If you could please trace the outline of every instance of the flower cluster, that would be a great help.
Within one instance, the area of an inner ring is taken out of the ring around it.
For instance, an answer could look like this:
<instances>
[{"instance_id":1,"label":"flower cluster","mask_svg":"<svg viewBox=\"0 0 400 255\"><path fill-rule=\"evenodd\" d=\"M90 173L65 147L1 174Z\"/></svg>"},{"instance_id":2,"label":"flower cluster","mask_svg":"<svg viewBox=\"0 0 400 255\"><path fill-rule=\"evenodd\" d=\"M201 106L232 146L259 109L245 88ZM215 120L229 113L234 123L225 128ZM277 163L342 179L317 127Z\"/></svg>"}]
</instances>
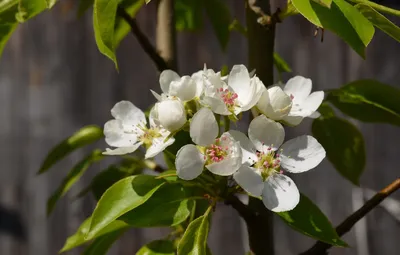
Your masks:
<instances>
[{"instance_id":1,"label":"flower cluster","mask_svg":"<svg viewBox=\"0 0 400 255\"><path fill-rule=\"evenodd\" d=\"M175 141L174 136L180 130L189 130L193 144L186 144L177 152L175 163L177 174L181 179L192 180L199 176L206 169L215 175L230 176L250 195L262 198L263 202L268 209L277 212L292 210L299 202L299 192L294 182L284 172L301 173L316 167L325 157L325 151L315 138L305 135L284 142L285 133L282 123L291 126L299 125L305 117L316 118L320 115L317 111L325 94L321 91L311 93L312 85L311 80L300 76L290 79L284 86L276 85L266 88L258 77L250 73L244 65L235 65L227 76L206 68L189 76L180 76L172 70L162 71L159 79L162 94L151 91L158 101L150 111L147 125L145 114L131 103L127 101L121 101L112 108L111 113L114 118L105 124L104 131L106 142L116 149L106 149L105 155L120 155L134 152L142 144L146 149L145 159L156 156ZM235 121L240 119L241 113L253 109L260 115L251 121L248 131L248 136L238 131L225 129L224 133L220 134L220 125L218 121L222 114L225 119Z\"/></svg>"}]
</instances>

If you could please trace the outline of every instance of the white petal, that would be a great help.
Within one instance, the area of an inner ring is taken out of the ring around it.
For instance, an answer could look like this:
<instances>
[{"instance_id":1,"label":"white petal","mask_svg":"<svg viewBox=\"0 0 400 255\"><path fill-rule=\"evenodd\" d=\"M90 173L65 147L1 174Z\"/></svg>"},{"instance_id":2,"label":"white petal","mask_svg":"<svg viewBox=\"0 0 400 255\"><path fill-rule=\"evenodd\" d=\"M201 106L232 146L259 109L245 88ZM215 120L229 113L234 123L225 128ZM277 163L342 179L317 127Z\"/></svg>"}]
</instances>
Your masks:
<instances>
[{"instance_id":1,"label":"white petal","mask_svg":"<svg viewBox=\"0 0 400 255\"><path fill-rule=\"evenodd\" d=\"M260 115L252 120L250 124L248 133L250 141L254 144L255 148L260 151L266 151L267 148L270 147L275 150L280 147L284 140L285 133L284 129L280 123L271 120L262 115Z\"/></svg>"},{"instance_id":2,"label":"white petal","mask_svg":"<svg viewBox=\"0 0 400 255\"><path fill-rule=\"evenodd\" d=\"M232 137L237 141L241 144L240 145L242 152L242 163L247 163L248 165L252 165L253 163L257 161L256 150L254 146L247 136L243 133L239 131L234 130L230 130L229 132Z\"/></svg>"},{"instance_id":3,"label":"white petal","mask_svg":"<svg viewBox=\"0 0 400 255\"><path fill-rule=\"evenodd\" d=\"M296 126L300 124L304 118L305 117L297 116L292 116L288 115L283 118L284 123L290 126Z\"/></svg>"},{"instance_id":4,"label":"white petal","mask_svg":"<svg viewBox=\"0 0 400 255\"><path fill-rule=\"evenodd\" d=\"M172 137L168 139L168 140L164 142L164 141L166 137L159 137L161 138L156 138L152 140L152 144L147 150L145 155L145 159L154 157L164 150L165 148L169 146L175 142L175 139Z\"/></svg>"},{"instance_id":5,"label":"white petal","mask_svg":"<svg viewBox=\"0 0 400 255\"><path fill-rule=\"evenodd\" d=\"M191 121L190 126L190 135L194 143L203 146L207 146L213 143L218 135L219 127L213 113L210 109L206 108L202 108L197 112L194 115Z\"/></svg>"},{"instance_id":6,"label":"white petal","mask_svg":"<svg viewBox=\"0 0 400 255\"><path fill-rule=\"evenodd\" d=\"M163 99L161 95L156 92L152 90L150 90L153 95L158 101L162 101Z\"/></svg>"},{"instance_id":7,"label":"white petal","mask_svg":"<svg viewBox=\"0 0 400 255\"><path fill-rule=\"evenodd\" d=\"M180 79L180 76L175 72L171 70L164 70L160 75L159 81L161 89L164 93L169 94L169 89L171 82L175 81Z\"/></svg>"},{"instance_id":8,"label":"white petal","mask_svg":"<svg viewBox=\"0 0 400 255\"><path fill-rule=\"evenodd\" d=\"M307 117L315 119L320 117L322 115L317 111L313 112L310 116Z\"/></svg>"},{"instance_id":9,"label":"white petal","mask_svg":"<svg viewBox=\"0 0 400 255\"><path fill-rule=\"evenodd\" d=\"M204 88L204 79L205 79L204 75L205 75L203 70L201 70L197 72L193 74L192 74L191 78L193 79L196 84L196 97L200 97L202 95Z\"/></svg>"},{"instance_id":10,"label":"white petal","mask_svg":"<svg viewBox=\"0 0 400 255\"><path fill-rule=\"evenodd\" d=\"M271 119L275 120L279 120L288 115L291 109L292 105L292 101L290 97L277 85L275 85L268 89L269 90L264 90L262 95L260 99L257 104L258 109L264 114Z\"/></svg>"},{"instance_id":11,"label":"white petal","mask_svg":"<svg viewBox=\"0 0 400 255\"><path fill-rule=\"evenodd\" d=\"M302 105L303 108L309 112L309 116L318 109L322 102L324 98L324 92L322 91L316 91L318 92L314 92L309 95L306 100Z\"/></svg>"},{"instance_id":12,"label":"white petal","mask_svg":"<svg viewBox=\"0 0 400 255\"><path fill-rule=\"evenodd\" d=\"M156 104L157 114L158 114L158 118L160 125L170 131L175 131L179 129L187 122L186 113L183 103L178 99L168 99L170 100L165 100Z\"/></svg>"},{"instance_id":13,"label":"white petal","mask_svg":"<svg viewBox=\"0 0 400 255\"><path fill-rule=\"evenodd\" d=\"M250 109L256 105L260 99L263 93L263 91L265 87L264 85L258 77L254 76L251 80L251 88L253 91L251 98L246 104L242 105L242 111L246 111Z\"/></svg>"},{"instance_id":14,"label":"white petal","mask_svg":"<svg viewBox=\"0 0 400 255\"><path fill-rule=\"evenodd\" d=\"M118 120L121 120L124 126L135 126L139 125L143 126L146 124L146 120L145 115L142 110L141 110L131 103L132 102L126 101L121 101L117 103L116 103L112 109L111 108L111 113L114 118Z\"/></svg>"},{"instance_id":15,"label":"white petal","mask_svg":"<svg viewBox=\"0 0 400 255\"><path fill-rule=\"evenodd\" d=\"M270 210L276 212L280 212L289 211L295 208L298 203L300 199L300 195L297 187L291 178L281 174L275 174L268 177L264 184L264 188L262 194L262 199L265 206Z\"/></svg>"},{"instance_id":16,"label":"white petal","mask_svg":"<svg viewBox=\"0 0 400 255\"><path fill-rule=\"evenodd\" d=\"M298 173L304 172L309 170L315 167L325 158L326 154L325 150L322 146L314 137L305 135L290 140L284 143L281 148L282 149L281 156L281 166L289 172Z\"/></svg>"},{"instance_id":17,"label":"white petal","mask_svg":"<svg viewBox=\"0 0 400 255\"><path fill-rule=\"evenodd\" d=\"M155 106L151 108L149 115L149 123L151 128L154 128L160 126L160 122L158 118L159 118L158 113L158 106L156 103Z\"/></svg>"},{"instance_id":18,"label":"white petal","mask_svg":"<svg viewBox=\"0 0 400 255\"><path fill-rule=\"evenodd\" d=\"M211 172L217 175L226 176L232 175L234 173L238 170L241 165L242 158L240 157L231 157L225 159L221 161L206 165L206 168Z\"/></svg>"},{"instance_id":19,"label":"white petal","mask_svg":"<svg viewBox=\"0 0 400 255\"><path fill-rule=\"evenodd\" d=\"M205 96L201 101L202 104L211 108L211 110L217 114L224 115L229 115L233 114L227 109L226 105L220 98Z\"/></svg>"},{"instance_id":20,"label":"white petal","mask_svg":"<svg viewBox=\"0 0 400 255\"><path fill-rule=\"evenodd\" d=\"M189 76L182 76L181 79L171 82L169 90L169 95L171 96L175 96L179 98L183 101L188 101L192 99L196 96L197 86L194 80Z\"/></svg>"},{"instance_id":21,"label":"white petal","mask_svg":"<svg viewBox=\"0 0 400 255\"><path fill-rule=\"evenodd\" d=\"M247 192L256 197L261 196L263 188L264 188L264 183L261 176L259 171L258 171L254 168L244 165L242 165L236 173L234 173L233 177L238 184Z\"/></svg>"},{"instance_id":22,"label":"white petal","mask_svg":"<svg viewBox=\"0 0 400 255\"><path fill-rule=\"evenodd\" d=\"M311 93L312 85L312 81L309 79L305 78L301 76L296 76L288 80L284 88L284 92L288 94L289 96L293 95L293 104L302 104L310 94Z\"/></svg>"},{"instance_id":23,"label":"white petal","mask_svg":"<svg viewBox=\"0 0 400 255\"><path fill-rule=\"evenodd\" d=\"M248 102L251 100L252 93L253 93L251 89L250 88L250 77L247 68L243 65L234 65L228 77L228 86L232 88L238 95L241 99L239 101Z\"/></svg>"},{"instance_id":24,"label":"white petal","mask_svg":"<svg viewBox=\"0 0 400 255\"><path fill-rule=\"evenodd\" d=\"M106 122L104 126L104 130L105 140L108 145L115 147L128 147L132 146L137 142L138 138L138 136L142 133L139 133L142 130L137 130L138 133L129 133L125 133L123 128L122 121L120 120L111 120L107 122Z\"/></svg>"},{"instance_id":25,"label":"white petal","mask_svg":"<svg viewBox=\"0 0 400 255\"><path fill-rule=\"evenodd\" d=\"M182 179L186 180L190 180L194 179L199 176L202 172L204 167L205 162L204 157L194 145L189 144L182 147L177 153L176 157L175 164L177 171L178 176Z\"/></svg>"},{"instance_id":26,"label":"white petal","mask_svg":"<svg viewBox=\"0 0 400 255\"><path fill-rule=\"evenodd\" d=\"M106 151L101 154L108 155L123 155L131 153L137 150L137 149L142 143L140 142L133 145L134 146L126 147L118 147L120 148L112 149L106 148Z\"/></svg>"}]
</instances>

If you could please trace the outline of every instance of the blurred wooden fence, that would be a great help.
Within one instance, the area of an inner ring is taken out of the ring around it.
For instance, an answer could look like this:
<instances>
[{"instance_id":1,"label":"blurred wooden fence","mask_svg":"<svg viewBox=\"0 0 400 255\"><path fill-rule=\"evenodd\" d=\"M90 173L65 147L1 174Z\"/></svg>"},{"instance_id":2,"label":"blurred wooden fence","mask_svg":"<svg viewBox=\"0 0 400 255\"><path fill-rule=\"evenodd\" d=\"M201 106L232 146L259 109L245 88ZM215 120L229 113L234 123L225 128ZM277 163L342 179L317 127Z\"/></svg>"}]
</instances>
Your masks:
<instances>
[{"instance_id":1,"label":"blurred wooden fence","mask_svg":"<svg viewBox=\"0 0 400 255\"><path fill-rule=\"evenodd\" d=\"M91 212L95 203L90 197L75 201L74 197L106 163L101 164L92 168L63 200L59 202L53 215L47 219L45 211L47 199L57 187L71 166L86 153L81 151L62 161L49 174L34 176L41 162L50 148L77 129L86 124L102 124L110 118L110 109L118 100L129 99L144 110L154 100L148 89L159 90L156 69L132 36L128 36L118 51L120 70L118 74L112 63L98 52L93 37L90 13L80 19L76 19L76 6L73 0L62 1L52 10L19 27L6 47L0 66L0 255L54 255L61 248L65 240ZM315 89L334 88L353 80L363 78L374 78L400 88L400 44L378 31L367 52L367 61L363 60L335 36L327 32L323 43L313 37L314 29L309 23L300 17L291 17L277 27L277 50L291 66L295 73L283 76L285 80L296 73L311 78ZM310 197L327 215L336 226L362 202L362 194L336 172L326 159L317 169L294 177L301 191ZM178 34L180 73L186 74L196 71L206 63L209 67L217 69L226 64L246 63L246 41L240 34L232 33L229 46L225 54L221 50L208 22L202 32ZM392 126L355 123L364 132L367 148L367 166L360 186L376 190L385 186L400 175L398 166L400 130ZM370 255L377 254L394 255L400 253L400 224L382 208L377 208L351 232L343 238L352 246L347 249L333 249L332 254L347 254ZM241 255L247 250L246 235L243 224L235 211L221 204L214 217L213 227L209 241L215 255ZM276 254L296 254L308 248L314 241L291 230L277 218L275 226ZM116 255L134 254L142 244L166 234L166 229L138 229L129 232L113 247L109 254ZM154 40L155 17L154 8L150 5L140 12L138 19L141 26L150 38ZM244 20L242 1L230 1L233 15L240 20ZM310 121L306 121L299 128L287 130L288 136L310 133ZM97 145L104 149L106 143L102 142ZM80 254L78 249L68 254ZM400 199L400 194L395 194L394 198ZM240 128L247 129L243 123Z\"/></svg>"}]
</instances>

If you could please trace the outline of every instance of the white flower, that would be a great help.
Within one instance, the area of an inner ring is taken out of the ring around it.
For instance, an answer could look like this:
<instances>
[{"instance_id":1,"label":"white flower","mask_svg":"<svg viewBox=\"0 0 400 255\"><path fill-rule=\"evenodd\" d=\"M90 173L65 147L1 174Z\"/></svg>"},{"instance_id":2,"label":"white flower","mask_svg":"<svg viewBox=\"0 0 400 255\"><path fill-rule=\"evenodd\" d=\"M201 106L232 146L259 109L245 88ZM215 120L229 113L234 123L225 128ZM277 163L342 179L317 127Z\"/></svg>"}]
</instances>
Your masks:
<instances>
[{"instance_id":1,"label":"white flower","mask_svg":"<svg viewBox=\"0 0 400 255\"><path fill-rule=\"evenodd\" d=\"M169 97L176 97L183 101L189 101L195 98L195 97L199 97L201 93L203 88L197 84L193 78L189 76L184 76L180 77L177 73L171 70L164 70L160 76L159 81L163 94L161 95L153 91L151 91L157 100L161 101Z\"/></svg>"},{"instance_id":2,"label":"white flower","mask_svg":"<svg viewBox=\"0 0 400 255\"><path fill-rule=\"evenodd\" d=\"M210 171L215 174L223 176L227 176L232 174L238 170L241 165L242 157L242 153L239 142L235 141L228 132L223 133L220 138L217 138L219 128L213 113L209 108L201 108L193 117L190 126L190 135L193 141L197 146L191 144L183 146L177 153L175 163L178 176L183 179L188 180L192 180L202 173L204 166Z\"/></svg>"},{"instance_id":3,"label":"white flower","mask_svg":"<svg viewBox=\"0 0 400 255\"><path fill-rule=\"evenodd\" d=\"M292 99L277 85L275 85L264 90L260 99L257 104L257 107L259 111L269 118L273 120L280 120L289 114L292 107Z\"/></svg>"},{"instance_id":4,"label":"white flower","mask_svg":"<svg viewBox=\"0 0 400 255\"><path fill-rule=\"evenodd\" d=\"M110 112L115 119L109 121L105 123L104 128L105 141L106 141L108 145L118 148L112 150L107 148L103 154L108 155L121 155L134 152L140 145L144 145L147 149L145 156L145 158L150 158L155 156L175 141L174 137L169 139L165 141L170 132L156 124L153 117L154 113L153 109L151 110L149 120L150 124L150 128L146 128L146 119L144 113L138 108L128 101L117 102Z\"/></svg>"},{"instance_id":5,"label":"white flower","mask_svg":"<svg viewBox=\"0 0 400 255\"><path fill-rule=\"evenodd\" d=\"M288 115L283 118L284 121L290 125L294 126L300 124L304 117L317 118L321 115L317 111L322 102L324 97L324 91L319 91L311 93L312 87L312 80L308 79L301 76L296 76L287 81L287 82L283 89L285 93L291 97L293 104L291 109Z\"/></svg>"},{"instance_id":6,"label":"white flower","mask_svg":"<svg viewBox=\"0 0 400 255\"><path fill-rule=\"evenodd\" d=\"M234 65L227 79L227 83L221 78L219 74L211 75L208 76L207 83L205 84L204 95L202 99L202 103L210 107L214 113L224 115L229 115L233 114L236 115L252 108L258 101L261 95L262 90L264 87L263 83L255 76L251 78L247 68L243 65Z\"/></svg>"},{"instance_id":7,"label":"white flower","mask_svg":"<svg viewBox=\"0 0 400 255\"><path fill-rule=\"evenodd\" d=\"M239 131L229 131L236 141L240 141L243 156L242 161L243 164L238 171L234 174L234 178L239 185L246 191L254 196L261 196L264 204L267 208L275 212L279 212L291 210L298 204L300 195L295 183L288 176L284 175L282 169L292 173L299 173L307 171L317 166L325 157L325 150L314 137L304 135L290 140L282 145L284 138L284 130L281 124L273 121L260 114L251 122L248 130L249 138Z\"/></svg>"},{"instance_id":8,"label":"white flower","mask_svg":"<svg viewBox=\"0 0 400 255\"><path fill-rule=\"evenodd\" d=\"M153 115L155 123L160 125L168 130L172 132L180 129L187 121L185 108L181 100L177 99L166 99L162 101L155 104L154 109L154 113Z\"/></svg>"}]
</instances>

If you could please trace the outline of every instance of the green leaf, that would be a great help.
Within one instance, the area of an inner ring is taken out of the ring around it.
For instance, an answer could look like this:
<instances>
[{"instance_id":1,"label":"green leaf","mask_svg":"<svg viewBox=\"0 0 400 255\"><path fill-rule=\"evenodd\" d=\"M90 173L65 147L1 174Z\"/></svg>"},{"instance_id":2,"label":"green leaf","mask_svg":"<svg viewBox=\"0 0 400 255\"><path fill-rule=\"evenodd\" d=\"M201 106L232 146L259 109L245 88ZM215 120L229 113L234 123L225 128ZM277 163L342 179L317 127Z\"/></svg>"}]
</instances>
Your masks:
<instances>
[{"instance_id":1,"label":"green leaf","mask_svg":"<svg viewBox=\"0 0 400 255\"><path fill-rule=\"evenodd\" d=\"M221 47L224 51L226 49L229 39L230 34L230 30L229 28L232 20L229 8L224 1L220 0L204 0L206 12L210 20L213 27L215 33L219 41Z\"/></svg>"},{"instance_id":2,"label":"green leaf","mask_svg":"<svg viewBox=\"0 0 400 255\"><path fill-rule=\"evenodd\" d=\"M126 230L127 229L123 229L117 231L111 232L94 240L84 251L81 255L106 255L108 250L110 249L113 244Z\"/></svg>"},{"instance_id":3,"label":"green leaf","mask_svg":"<svg viewBox=\"0 0 400 255\"><path fill-rule=\"evenodd\" d=\"M299 203L293 210L284 212L277 213L283 221L295 230L306 235L321 241L327 243L331 244L335 246L340 246L344 247L348 246L345 242L340 239L335 230L327 218L323 213L312 201L308 199L305 195L301 194L300 201Z\"/></svg>"},{"instance_id":4,"label":"green leaf","mask_svg":"<svg viewBox=\"0 0 400 255\"><path fill-rule=\"evenodd\" d=\"M400 42L400 28L393 23L389 20L383 15L376 11L371 7L369 5L363 4L357 4L355 7L376 27L378 28L399 42Z\"/></svg>"},{"instance_id":5,"label":"green leaf","mask_svg":"<svg viewBox=\"0 0 400 255\"><path fill-rule=\"evenodd\" d=\"M45 159L38 173L39 174L46 172L49 168L57 162L62 159L75 150L98 140L103 137L103 133L102 129L93 125L89 125L91 126L86 126L82 128L75 133L71 136L63 141L51 150Z\"/></svg>"},{"instance_id":6,"label":"green leaf","mask_svg":"<svg viewBox=\"0 0 400 255\"><path fill-rule=\"evenodd\" d=\"M72 249L88 242L93 239L106 235L110 233L129 228L129 225L122 221L118 220L114 221L104 228L94 236L90 239L86 239L86 235L88 234L90 226L91 221L91 217L89 217L83 222L76 232L76 233L69 237L68 238L60 252L61 253L68 251Z\"/></svg>"},{"instance_id":7,"label":"green leaf","mask_svg":"<svg viewBox=\"0 0 400 255\"><path fill-rule=\"evenodd\" d=\"M145 0L146 4L150 3L151 0Z\"/></svg>"},{"instance_id":8,"label":"green leaf","mask_svg":"<svg viewBox=\"0 0 400 255\"><path fill-rule=\"evenodd\" d=\"M118 1L100 0L95 0L94 4L93 13L93 24L96 43L100 52L106 56L114 62L117 70L118 70L118 66L116 57L115 52L116 46L115 48L114 29L118 4Z\"/></svg>"},{"instance_id":9,"label":"green leaf","mask_svg":"<svg viewBox=\"0 0 400 255\"><path fill-rule=\"evenodd\" d=\"M312 0L315 2L325 7L330 8L332 3L332 0Z\"/></svg>"},{"instance_id":10,"label":"green leaf","mask_svg":"<svg viewBox=\"0 0 400 255\"><path fill-rule=\"evenodd\" d=\"M243 35L243 36L247 37L247 28L242 25L237 19L234 19L231 23L229 27L229 30L232 31L236 31Z\"/></svg>"},{"instance_id":11,"label":"green leaf","mask_svg":"<svg viewBox=\"0 0 400 255\"><path fill-rule=\"evenodd\" d=\"M177 254L180 255L198 255L207 254L207 240L210 226L211 214L210 212L212 207L210 206L204 215L199 217L193 221L189 224L178 245Z\"/></svg>"},{"instance_id":12,"label":"green leaf","mask_svg":"<svg viewBox=\"0 0 400 255\"><path fill-rule=\"evenodd\" d=\"M345 114L353 118L366 122L378 122L391 124L400 126L400 104L399 100L400 96L400 90L396 88L379 82L374 80L357 80L346 85L339 89L332 91L326 98Z\"/></svg>"},{"instance_id":13,"label":"green leaf","mask_svg":"<svg viewBox=\"0 0 400 255\"><path fill-rule=\"evenodd\" d=\"M48 5L47 1L45 0L19 0L19 3L18 8L19 12L16 15L16 19L21 23L29 19L43 11L47 9Z\"/></svg>"},{"instance_id":14,"label":"green leaf","mask_svg":"<svg viewBox=\"0 0 400 255\"><path fill-rule=\"evenodd\" d=\"M0 57L2 53L7 42L17 27L18 23L15 17L18 12L18 0L13 0L9 1L0 1Z\"/></svg>"},{"instance_id":15,"label":"green leaf","mask_svg":"<svg viewBox=\"0 0 400 255\"><path fill-rule=\"evenodd\" d=\"M95 150L85 158L73 167L72 169L64 179L59 188L55 192L49 199L47 203L47 215L50 215L56 203L59 199L65 195L75 182L79 180L79 178L83 175L90 165L103 159L102 151L98 150Z\"/></svg>"},{"instance_id":16,"label":"green leaf","mask_svg":"<svg viewBox=\"0 0 400 255\"><path fill-rule=\"evenodd\" d=\"M273 55L274 60L274 64L277 69L279 73L288 72L292 72L291 68L290 67L287 63L278 53L274 52Z\"/></svg>"},{"instance_id":17,"label":"green leaf","mask_svg":"<svg viewBox=\"0 0 400 255\"><path fill-rule=\"evenodd\" d=\"M17 24L0 24L0 56L1 56L5 46L10 37L17 27Z\"/></svg>"},{"instance_id":18,"label":"green leaf","mask_svg":"<svg viewBox=\"0 0 400 255\"><path fill-rule=\"evenodd\" d=\"M176 18L175 24L177 31L196 31L202 28L203 24L203 11L204 7L203 5L203 1L195 0L175 0L174 2L175 20Z\"/></svg>"},{"instance_id":19,"label":"green leaf","mask_svg":"<svg viewBox=\"0 0 400 255\"><path fill-rule=\"evenodd\" d=\"M114 44L116 49L120 44L123 39L128 35L131 30L130 26L122 17L118 16L116 18L114 32ZM121 2L121 5L130 16L131 18L135 17L137 13L144 4L144 0L125 0Z\"/></svg>"},{"instance_id":20,"label":"green leaf","mask_svg":"<svg viewBox=\"0 0 400 255\"><path fill-rule=\"evenodd\" d=\"M187 144L192 144L192 141L189 132L188 132L181 130L174 136L175 140L175 142L171 145L166 148L163 153L164 155L164 159L169 169L175 169L175 160L177 151L183 146Z\"/></svg>"},{"instance_id":21,"label":"green leaf","mask_svg":"<svg viewBox=\"0 0 400 255\"><path fill-rule=\"evenodd\" d=\"M178 184L168 184L170 185L165 185L156 191L145 203L120 217L119 219L124 221L134 227L155 227L174 226L179 224L186 220L190 214L194 204L193 200L187 199L191 196L190 192L186 192L182 186Z\"/></svg>"},{"instance_id":22,"label":"green leaf","mask_svg":"<svg viewBox=\"0 0 400 255\"><path fill-rule=\"evenodd\" d=\"M53 7L57 1L58 0L45 0L47 5L48 10L49 9Z\"/></svg>"},{"instance_id":23,"label":"green leaf","mask_svg":"<svg viewBox=\"0 0 400 255\"><path fill-rule=\"evenodd\" d=\"M323 104L318 111L322 114L320 118L314 120L312 126L312 131L315 138L319 141L326 151L328 159L330 160L338 172L344 177L356 185L359 185L359 179L365 168L366 158L365 146L362 133L350 122L332 115L333 112L328 105Z\"/></svg>"},{"instance_id":24,"label":"green leaf","mask_svg":"<svg viewBox=\"0 0 400 255\"><path fill-rule=\"evenodd\" d=\"M138 175L134 176L131 176L121 180L116 183L107 190L100 199L92 215L92 219L89 234L88 232L87 238L91 238L109 224L124 214L146 202L154 193L154 192L164 184L163 180L157 179L153 176L145 175Z\"/></svg>"},{"instance_id":25,"label":"green leaf","mask_svg":"<svg viewBox=\"0 0 400 255\"><path fill-rule=\"evenodd\" d=\"M330 9L320 5L311 0L292 0L292 3L299 12L312 23L319 27L322 27L335 33L353 48L361 57L365 58L365 49L371 41L374 34L374 27L355 7L343 0L333 0Z\"/></svg>"},{"instance_id":26,"label":"green leaf","mask_svg":"<svg viewBox=\"0 0 400 255\"><path fill-rule=\"evenodd\" d=\"M156 240L147 244L140 249L136 254L137 255L174 255L175 253L175 249L174 245L171 241L167 240Z\"/></svg>"}]
</instances>

